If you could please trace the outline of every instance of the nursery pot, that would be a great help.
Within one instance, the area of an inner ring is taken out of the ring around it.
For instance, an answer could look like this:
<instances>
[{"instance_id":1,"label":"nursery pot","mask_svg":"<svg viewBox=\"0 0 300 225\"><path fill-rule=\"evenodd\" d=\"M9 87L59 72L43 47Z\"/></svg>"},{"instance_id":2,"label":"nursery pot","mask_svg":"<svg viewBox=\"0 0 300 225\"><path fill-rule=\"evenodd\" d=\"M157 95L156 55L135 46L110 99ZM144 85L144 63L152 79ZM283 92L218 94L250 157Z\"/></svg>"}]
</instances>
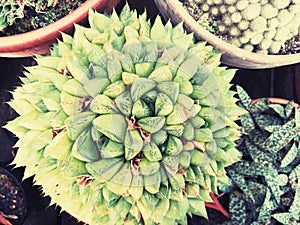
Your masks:
<instances>
[{"instance_id":1,"label":"nursery pot","mask_svg":"<svg viewBox=\"0 0 300 225\"><path fill-rule=\"evenodd\" d=\"M188 32L193 32L197 39L205 41L223 53L221 59L222 63L232 66L240 68L259 69L266 68L270 68L293 64L300 62L300 53L288 55L264 55L247 51L237 47L219 38L213 34L209 32L206 28L202 26L198 23L194 19L178 0L154 0L163 17L167 20L170 19L173 24L177 24L183 21L185 27Z\"/></svg>"},{"instance_id":2,"label":"nursery pot","mask_svg":"<svg viewBox=\"0 0 300 225\"><path fill-rule=\"evenodd\" d=\"M33 56L37 54L45 55L49 53L53 43L61 36L61 32L66 33L72 33L75 24L82 24L86 22L89 9L100 11L105 11L110 12L119 2L119 0L88 0L72 12L64 17L53 23L39 29L11 36L0 37L0 57L26 57Z\"/></svg>"},{"instance_id":3,"label":"nursery pot","mask_svg":"<svg viewBox=\"0 0 300 225\"><path fill-rule=\"evenodd\" d=\"M27 214L27 203L24 190L18 180L9 172L5 168L0 167L0 224L7 225L22 225L23 221Z\"/></svg>"}]
</instances>

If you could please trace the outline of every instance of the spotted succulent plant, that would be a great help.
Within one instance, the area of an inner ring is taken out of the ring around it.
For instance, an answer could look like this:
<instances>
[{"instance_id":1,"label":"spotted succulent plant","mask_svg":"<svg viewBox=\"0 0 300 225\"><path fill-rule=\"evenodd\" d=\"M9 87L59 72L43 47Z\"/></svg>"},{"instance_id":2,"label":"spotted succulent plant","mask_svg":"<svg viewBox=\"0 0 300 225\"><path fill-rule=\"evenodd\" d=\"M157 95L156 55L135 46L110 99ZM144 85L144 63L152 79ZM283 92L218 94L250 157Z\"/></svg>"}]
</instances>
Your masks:
<instances>
[{"instance_id":1,"label":"spotted succulent plant","mask_svg":"<svg viewBox=\"0 0 300 225\"><path fill-rule=\"evenodd\" d=\"M268 224L272 225L279 224L299 224L300 213L299 209L300 203L300 159L299 136L300 132L299 119L299 106L291 101L280 99L261 99L254 104L246 92L240 87L238 87L238 94L241 100L240 105L249 112L241 116L242 131L243 135L239 143L238 149L242 152L243 156L242 160L228 167L227 171L230 178L229 186L218 186L221 190L229 192L230 198L229 208L232 224Z\"/></svg>"},{"instance_id":2,"label":"spotted succulent plant","mask_svg":"<svg viewBox=\"0 0 300 225\"><path fill-rule=\"evenodd\" d=\"M219 66L220 54L204 43L194 43L192 34L186 35L181 24L174 27L169 23L164 26L159 16L152 27L145 14L138 17L127 4L119 15L114 12L110 15L90 12L89 17L90 28L77 26L73 37L63 34L63 41L59 41L53 48L50 56L40 56L36 58L37 65L26 68L25 76L22 80L24 84L13 92L13 99L9 104L21 115L5 126L20 138L16 145L19 149L14 162L17 166L25 166L25 178L34 175L35 184L42 186L44 192L51 197L53 203L57 204L78 219L90 225L101 224L187 224L187 213L206 217L205 202L211 201L210 192L217 192L218 179L226 176L224 168L239 159L239 153L235 148L234 142L238 137L237 126L234 122L242 112L235 104L234 92L230 90L230 82L235 72Z\"/></svg>"}]
</instances>

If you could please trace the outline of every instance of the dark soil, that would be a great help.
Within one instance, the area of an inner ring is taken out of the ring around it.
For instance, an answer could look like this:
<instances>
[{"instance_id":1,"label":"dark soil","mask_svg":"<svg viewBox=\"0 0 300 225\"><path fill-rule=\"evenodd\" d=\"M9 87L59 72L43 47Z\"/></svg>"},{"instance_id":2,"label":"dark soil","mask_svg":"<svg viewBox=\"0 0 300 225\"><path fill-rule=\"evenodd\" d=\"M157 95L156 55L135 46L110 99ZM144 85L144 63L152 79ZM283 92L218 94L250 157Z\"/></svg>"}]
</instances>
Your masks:
<instances>
[{"instance_id":1,"label":"dark soil","mask_svg":"<svg viewBox=\"0 0 300 225\"><path fill-rule=\"evenodd\" d=\"M8 36L26 32L32 30L43 27L65 16L80 6L86 0L59 0L55 7L48 7L44 10L36 11L34 7L25 7L24 14L24 18L20 19L16 19L14 24L8 27L2 31L0 31L0 36Z\"/></svg>"}]
</instances>

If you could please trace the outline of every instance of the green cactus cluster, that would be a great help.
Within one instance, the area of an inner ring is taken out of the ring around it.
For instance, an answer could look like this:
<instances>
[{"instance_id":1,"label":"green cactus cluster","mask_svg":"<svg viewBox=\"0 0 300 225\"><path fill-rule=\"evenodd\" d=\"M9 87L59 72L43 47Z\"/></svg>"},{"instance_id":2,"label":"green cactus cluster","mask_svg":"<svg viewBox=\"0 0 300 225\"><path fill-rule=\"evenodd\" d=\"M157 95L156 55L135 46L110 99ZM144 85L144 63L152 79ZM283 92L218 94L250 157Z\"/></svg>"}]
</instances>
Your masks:
<instances>
[{"instance_id":1,"label":"green cactus cluster","mask_svg":"<svg viewBox=\"0 0 300 225\"><path fill-rule=\"evenodd\" d=\"M225 168L240 159L240 153L235 147L235 142L239 136L238 127L235 122L244 111L236 105L235 92L230 89L235 70L220 66L220 53L203 42L194 43L192 34L185 34L182 24L172 27L171 22L164 25L159 16L152 27L145 14L139 16L126 5L119 15L115 11L111 15L96 13L90 10L89 17L90 28L75 25L75 32L73 36L63 34L62 39L53 48L50 56L36 56L37 65L26 68L25 77L21 77L23 84L12 91L13 99L9 104L20 115L5 126L20 139L16 144L18 151L12 164L25 167L24 178L34 176L35 184L41 185L45 195L51 196L52 204L56 204L79 220L91 225L116 224L166 225L187 224L187 215L197 215L207 217L205 202L211 202L210 192L216 192L220 179L226 177Z\"/></svg>"},{"instance_id":2,"label":"green cactus cluster","mask_svg":"<svg viewBox=\"0 0 300 225\"><path fill-rule=\"evenodd\" d=\"M196 0L181 0L185 5L195 9L189 9L195 13L199 13L198 17L202 17L202 16L216 19L218 24L218 31L220 35L226 37L227 41L248 51L251 51L263 54L277 54L286 41L299 34L300 24L300 1L296 0L274 0L270 1L262 0Z\"/></svg>"},{"instance_id":3,"label":"green cactus cluster","mask_svg":"<svg viewBox=\"0 0 300 225\"><path fill-rule=\"evenodd\" d=\"M13 25L16 19L20 19L24 17L24 13L25 7L29 7L34 8L38 13L38 11L42 11L47 7L51 7L56 5L57 1L58 0L24 0L20 1L16 0L1 0L0 9L0 31L4 30L7 27Z\"/></svg>"}]
</instances>

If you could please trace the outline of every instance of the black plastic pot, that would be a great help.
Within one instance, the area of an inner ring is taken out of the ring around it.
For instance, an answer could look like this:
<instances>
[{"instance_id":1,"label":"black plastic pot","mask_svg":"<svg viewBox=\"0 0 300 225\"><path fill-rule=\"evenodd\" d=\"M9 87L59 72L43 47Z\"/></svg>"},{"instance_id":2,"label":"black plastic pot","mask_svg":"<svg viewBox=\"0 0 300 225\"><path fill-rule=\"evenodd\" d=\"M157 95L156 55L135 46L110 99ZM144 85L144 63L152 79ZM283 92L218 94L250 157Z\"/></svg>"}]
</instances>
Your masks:
<instances>
[{"instance_id":1,"label":"black plastic pot","mask_svg":"<svg viewBox=\"0 0 300 225\"><path fill-rule=\"evenodd\" d=\"M22 186L16 178L9 172L5 168L0 167L0 223L7 225L13 224L14 225L21 225L27 215L27 202L26 198L25 193Z\"/></svg>"}]
</instances>

